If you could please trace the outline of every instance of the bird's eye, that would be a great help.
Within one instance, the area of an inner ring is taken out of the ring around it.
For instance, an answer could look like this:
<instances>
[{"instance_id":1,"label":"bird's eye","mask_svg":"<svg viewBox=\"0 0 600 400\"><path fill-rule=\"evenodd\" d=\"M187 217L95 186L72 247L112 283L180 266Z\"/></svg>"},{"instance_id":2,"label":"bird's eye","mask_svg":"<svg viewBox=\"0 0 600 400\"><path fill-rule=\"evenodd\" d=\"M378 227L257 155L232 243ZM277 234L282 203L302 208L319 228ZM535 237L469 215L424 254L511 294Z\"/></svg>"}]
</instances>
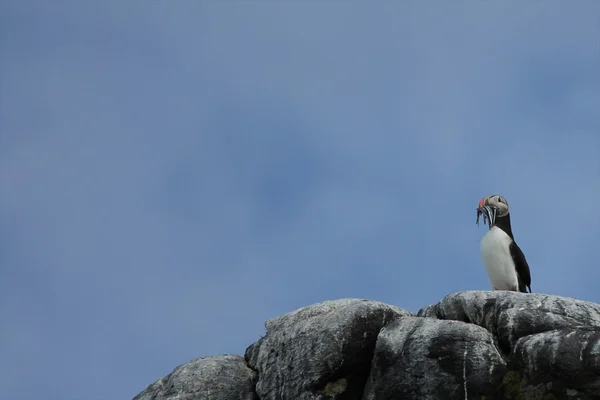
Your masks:
<instances>
[{"instance_id":1,"label":"bird's eye","mask_svg":"<svg viewBox=\"0 0 600 400\"><path fill-rule=\"evenodd\" d=\"M499 202L504 203L505 203L504 199L503 198L499 196L498 199Z\"/></svg>"}]
</instances>

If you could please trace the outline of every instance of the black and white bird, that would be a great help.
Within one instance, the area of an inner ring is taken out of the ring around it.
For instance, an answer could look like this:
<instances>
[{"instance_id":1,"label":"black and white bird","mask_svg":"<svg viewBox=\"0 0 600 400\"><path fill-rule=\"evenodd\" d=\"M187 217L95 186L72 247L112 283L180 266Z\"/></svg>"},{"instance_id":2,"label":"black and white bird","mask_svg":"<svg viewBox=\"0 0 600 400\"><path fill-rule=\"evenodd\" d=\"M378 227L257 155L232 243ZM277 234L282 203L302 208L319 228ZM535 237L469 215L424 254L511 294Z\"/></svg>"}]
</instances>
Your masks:
<instances>
[{"instance_id":1,"label":"black and white bird","mask_svg":"<svg viewBox=\"0 0 600 400\"><path fill-rule=\"evenodd\" d=\"M516 243L512 232L508 201L503 197L496 194L482 198L478 204L476 224L479 224L479 218L483 214L483 221L489 225L489 229L482 239L480 247L482 259L493 290L505 290L531 293L531 280L529 267L523 252Z\"/></svg>"}]
</instances>

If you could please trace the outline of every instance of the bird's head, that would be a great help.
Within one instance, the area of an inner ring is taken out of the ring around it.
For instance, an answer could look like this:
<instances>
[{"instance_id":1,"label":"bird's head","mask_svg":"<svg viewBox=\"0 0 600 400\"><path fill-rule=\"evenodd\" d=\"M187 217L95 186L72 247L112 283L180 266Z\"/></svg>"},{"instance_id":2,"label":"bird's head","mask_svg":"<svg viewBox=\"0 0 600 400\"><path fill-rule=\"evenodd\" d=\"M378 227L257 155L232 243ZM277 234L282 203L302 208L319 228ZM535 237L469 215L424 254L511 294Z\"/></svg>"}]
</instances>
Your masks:
<instances>
[{"instance_id":1,"label":"bird's head","mask_svg":"<svg viewBox=\"0 0 600 400\"><path fill-rule=\"evenodd\" d=\"M507 200L500 195L496 194L495 195L487 196L481 199L478 205L477 212L477 218L476 223L479 224L479 219L482 214L484 223L488 223L490 230L494 225L497 218L504 217L509 214L509 206Z\"/></svg>"}]
</instances>

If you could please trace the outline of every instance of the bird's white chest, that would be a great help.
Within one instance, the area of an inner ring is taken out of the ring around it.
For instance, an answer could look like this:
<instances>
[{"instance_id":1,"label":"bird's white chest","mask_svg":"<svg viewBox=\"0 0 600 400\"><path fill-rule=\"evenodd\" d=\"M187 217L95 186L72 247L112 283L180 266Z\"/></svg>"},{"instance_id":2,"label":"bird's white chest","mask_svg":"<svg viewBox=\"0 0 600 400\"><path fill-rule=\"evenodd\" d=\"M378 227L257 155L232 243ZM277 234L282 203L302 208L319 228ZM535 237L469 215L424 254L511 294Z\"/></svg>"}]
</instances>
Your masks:
<instances>
[{"instance_id":1,"label":"bird's white chest","mask_svg":"<svg viewBox=\"0 0 600 400\"><path fill-rule=\"evenodd\" d=\"M503 230L494 226L484 236L481 241L480 249L484 265L493 289L498 290L518 290L518 280L512 257L510 253L509 247L512 240Z\"/></svg>"}]
</instances>

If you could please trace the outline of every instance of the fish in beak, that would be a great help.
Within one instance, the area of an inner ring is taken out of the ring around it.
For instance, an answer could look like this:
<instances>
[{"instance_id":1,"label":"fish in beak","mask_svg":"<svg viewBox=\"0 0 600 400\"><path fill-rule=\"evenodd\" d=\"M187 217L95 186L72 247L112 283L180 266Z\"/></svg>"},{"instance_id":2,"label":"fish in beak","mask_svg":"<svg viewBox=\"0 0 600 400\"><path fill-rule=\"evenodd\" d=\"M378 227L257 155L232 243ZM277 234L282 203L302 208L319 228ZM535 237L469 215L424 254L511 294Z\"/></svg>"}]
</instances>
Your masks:
<instances>
[{"instance_id":1,"label":"fish in beak","mask_svg":"<svg viewBox=\"0 0 600 400\"><path fill-rule=\"evenodd\" d=\"M483 214L483 222L488 224L490 230L495 222L496 218L497 208L494 206L490 206L488 198L486 197L480 201L477 210L477 215L476 224L479 225L479 219Z\"/></svg>"}]
</instances>

